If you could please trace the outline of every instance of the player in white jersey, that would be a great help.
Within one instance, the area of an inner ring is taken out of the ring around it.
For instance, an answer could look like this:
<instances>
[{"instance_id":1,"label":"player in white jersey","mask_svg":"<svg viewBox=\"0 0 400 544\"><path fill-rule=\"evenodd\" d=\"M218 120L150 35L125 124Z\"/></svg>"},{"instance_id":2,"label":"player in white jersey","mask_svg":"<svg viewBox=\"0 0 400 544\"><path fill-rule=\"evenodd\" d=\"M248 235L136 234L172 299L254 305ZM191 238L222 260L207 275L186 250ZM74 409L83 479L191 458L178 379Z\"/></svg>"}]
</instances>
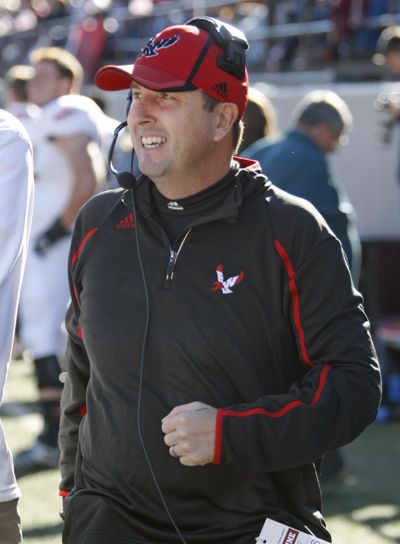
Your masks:
<instances>
[{"instance_id":1,"label":"player in white jersey","mask_svg":"<svg viewBox=\"0 0 400 544\"><path fill-rule=\"evenodd\" d=\"M35 366L41 406L44 419L44 429L32 447L18 454L14 459L17 477L46 468L58 467L59 450L58 446L59 404L62 387L60 380L60 360L65 351L66 339L62 326L68 301L67 264L71 229L79 208L94 194L100 181L104 181L105 173L104 162L100 151L102 138L109 130L105 116L98 106L90 99L77 94L82 78L82 68L74 56L64 50L52 47L37 50L30 56L36 73L28 83L28 98L41 108L41 114L31 133L34 150L35 192L35 203L26 274L21 293L20 314L20 335L23 343L31 353Z\"/></svg>"},{"instance_id":2,"label":"player in white jersey","mask_svg":"<svg viewBox=\"0 0 400 544\"><path fill-rule=\"evenodd\" d=\"M40 114L40 108L35 104L29 102L27 92L27 82L33 77L34 73L33 67L25 65L13 65L7 72L4 78L5 87L6 105L5 109L16 117L25 126L30 136L31 130Z\"/></svg>"},{"instance_id":3,"label":"player in white jersey","mask_svg":"<svg viewBox=\"0 0 400 544\"><path fill-rule=\"evenodd\" d=\"M26 131L20 122L4 110L0 110L0 159L2 166L2 173L0 177L0 245L1 249L0 266L0 314L1 318L0 337L0 405L2 399L10 358L16 320L18 300L26 257L33 204L33 177L32 148ZM2 426L0 421L0 541L9 544L18 544L22 542L20 522L17 505L20 494L13 471L11 454L6 442Z\"/></svg>"}]
</instances>

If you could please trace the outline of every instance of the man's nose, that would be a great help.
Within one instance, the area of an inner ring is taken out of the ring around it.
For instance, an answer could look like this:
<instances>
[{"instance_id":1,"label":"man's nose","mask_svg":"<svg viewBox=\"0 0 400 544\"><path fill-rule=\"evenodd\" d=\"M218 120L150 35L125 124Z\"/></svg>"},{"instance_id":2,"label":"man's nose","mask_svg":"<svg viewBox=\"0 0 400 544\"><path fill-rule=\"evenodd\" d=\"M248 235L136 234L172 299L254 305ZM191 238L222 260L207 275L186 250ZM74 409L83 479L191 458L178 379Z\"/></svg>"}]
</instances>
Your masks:
<instances>
[{"instance_id":1,"label":"man's nose","mask_svg":"<svg viewBox=\"0 0 400 544\"><path fill-rule=\"evenodd\" d=\"M137 123L143 123L150 122L154 120L154 115L152 111L151 105L149 100L143 98L133 102L129 114L131 120Z\"/></svg>"}]
</instances>

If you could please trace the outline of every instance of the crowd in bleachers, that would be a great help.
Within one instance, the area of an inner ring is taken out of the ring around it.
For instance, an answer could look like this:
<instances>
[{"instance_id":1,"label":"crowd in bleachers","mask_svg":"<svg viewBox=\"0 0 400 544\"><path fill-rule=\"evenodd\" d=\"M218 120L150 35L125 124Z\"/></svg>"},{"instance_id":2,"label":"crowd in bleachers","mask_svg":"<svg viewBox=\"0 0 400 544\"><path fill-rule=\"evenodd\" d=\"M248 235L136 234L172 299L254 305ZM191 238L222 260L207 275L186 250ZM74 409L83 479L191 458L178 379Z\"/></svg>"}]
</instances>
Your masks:
<instances>
[{"instance_id":1,"label":"crowd in bleachers","mask_svg":"<svg viewBox=\"0 0 400 544\"><path fill-rule=\"evenodd\" d=\"M243 29L250 38L251 46L248 59L250 70L256 71L275 72L321 68L344 59L370 58L373 53L380 30L388 24L400 21L400 0L281 0L247 1L233 0L206 2L187 2L183 0L132 0L128 2L116 0L9 0L0 4L0 77L12 65L26 62L29 53L34 47L54 45L65 47L77 56L83 65L87 81L91 81L94 72L100 62L108 60L122 62L130 60L146 36L152 35L168 24L180 23L199 13L215 16L227 21L231 21Z\"/></svg>"}]
</instances>

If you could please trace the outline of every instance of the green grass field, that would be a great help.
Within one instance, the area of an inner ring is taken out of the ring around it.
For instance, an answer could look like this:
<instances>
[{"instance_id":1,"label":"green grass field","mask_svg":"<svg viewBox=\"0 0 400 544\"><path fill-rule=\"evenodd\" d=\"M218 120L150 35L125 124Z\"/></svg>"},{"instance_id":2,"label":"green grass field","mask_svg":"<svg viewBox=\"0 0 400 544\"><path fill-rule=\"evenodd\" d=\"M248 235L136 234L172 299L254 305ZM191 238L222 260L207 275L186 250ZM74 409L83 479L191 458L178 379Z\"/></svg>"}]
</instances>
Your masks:
<instances>
[{"instance_id":1,"label":"green grass field","mask_svg":"<svg viewBox=\"0 0 400 544\"><path fill-rule=\"evenodd\" d=\"M351 468L352 476L347 484L324 500L325 513L334 544L400 544L400 422L374 423L367 431L345 450ZM23 494L20 505L24 534L24 544L60 544L61 522L58 513L61 503L58 493L59 475L57 469L22 478L19 483ZM30 444L39 431L41 423L35 402L36 398L31 364L21 361L12 362L7 384L5 400L5 410L9 410L12 415L1 417L10 447L15 452Z\"/></svg>"}]
</instances>

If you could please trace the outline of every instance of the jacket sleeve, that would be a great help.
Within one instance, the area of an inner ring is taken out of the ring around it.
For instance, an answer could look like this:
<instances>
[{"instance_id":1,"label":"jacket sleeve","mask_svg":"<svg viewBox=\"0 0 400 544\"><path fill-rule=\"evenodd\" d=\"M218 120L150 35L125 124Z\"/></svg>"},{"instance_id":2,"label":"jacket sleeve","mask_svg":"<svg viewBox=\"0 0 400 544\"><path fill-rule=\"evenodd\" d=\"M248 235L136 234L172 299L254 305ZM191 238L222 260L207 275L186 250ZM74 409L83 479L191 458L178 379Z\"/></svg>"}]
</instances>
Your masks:
<instances>
[{"instance_id":1,"label":"jacket sleeve","mask_svg":"<svg viewBox=\"0 0 400 544\"><path fill-rule=\"evenodd\" d=\"M0 403L1 403L7 371L10 361L20 290L27 252L33 206L33 170L31 145L28 141L26 133L22 132L22 125L17 125L8 120L7 114L0 109L0 150L2 169L0 180L0 244L1 250L0 269Z\"/></svg>"},{"instance_id":2,"label":"jacket sleeve","mask_svg":"<svg viewBox=\"0 0 400 544\"><path fill-rule=\"evenodd\" d=\"M85 348L79 323L79 297L77 287L75 283L71 263L69 271L69 276L71 295L71 302L66 315L66 326L68 334L68 342L66 354L66 377L61 402L61 414L59 438L59 443L61 451L60 466L62 480L60 484L60 495L67 495L74 486L74 468L78 445L78 434L79 426L86 413L86 389L90 374L88 358Z\"/></svg>"},{"instance_id":3,"label":"jacket sleeve","mask_svg":"<svg viewBox=\"0 0 400 544\"><path fill-rule=\"evenodd\" d=\"M297 261L307 233L301 234L302 229L296 229L302 239L294 243L275 241L275 247L281 261L285 284L283 297L291 322L291 327L297 343L299 364L303 363L305 370L302 378L284 393L260 398L250 403L224 407L218 410L214 463L231 463L243 469L250 467L258 471L274 471L302 465L314 461L329 451L350 442L375 418L380 398L380 376L379 367L369 330L369 324L362 306L362 296L354 289L339 242L329 234L320 238L302 262Z\"/></svg>"}]
</instances>

